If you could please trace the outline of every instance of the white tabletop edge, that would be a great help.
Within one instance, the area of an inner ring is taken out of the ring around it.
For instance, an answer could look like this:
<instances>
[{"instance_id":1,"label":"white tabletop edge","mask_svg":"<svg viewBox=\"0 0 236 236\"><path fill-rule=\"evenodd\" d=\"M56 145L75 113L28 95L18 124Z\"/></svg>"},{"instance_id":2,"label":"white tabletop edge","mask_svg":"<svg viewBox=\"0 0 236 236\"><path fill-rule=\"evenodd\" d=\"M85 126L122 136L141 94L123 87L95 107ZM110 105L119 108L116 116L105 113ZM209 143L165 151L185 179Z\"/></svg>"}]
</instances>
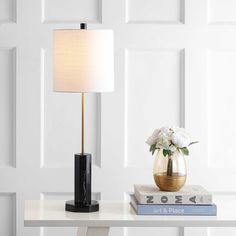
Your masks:
<instances>
[{"instance_id":1,"label":"white tabletop edge","mask_svg":"<svg viewBox=\"0 0 236 236\"><path fill-rule=\"evenodd\" d=\"M27 220L24 221L24 226L27 227L85 227L83 226L90 227L236 227L236 223L235 221L229 222L231 221L193 221L183 222L182 220L178 221L162 221L164 222L149 221L145 222L141 221L107 221L99 221L101 222L93 221L81 221L79 222L75 220L75 221L66 222L62 221L51 221L35 220L33 221Z\"/></svg>"},{"instance_id":2,"label":"white tabletop edge","mask_svg":"<svg viewBox=\"0 0 236 236\"><path fill-rule=\"evenodd\" d=\"M128 202L116 201L100 201L100 211L95 213L76 213L66 212L64 206L65 201L61 200L34 200L25 202L25 214L24 225L27 227L77 227L81 226L96 227L236 227L236 216L234 216L221 214L216 217L214 216L146 216L136 215Z\"/></svg>"}]
</instances>

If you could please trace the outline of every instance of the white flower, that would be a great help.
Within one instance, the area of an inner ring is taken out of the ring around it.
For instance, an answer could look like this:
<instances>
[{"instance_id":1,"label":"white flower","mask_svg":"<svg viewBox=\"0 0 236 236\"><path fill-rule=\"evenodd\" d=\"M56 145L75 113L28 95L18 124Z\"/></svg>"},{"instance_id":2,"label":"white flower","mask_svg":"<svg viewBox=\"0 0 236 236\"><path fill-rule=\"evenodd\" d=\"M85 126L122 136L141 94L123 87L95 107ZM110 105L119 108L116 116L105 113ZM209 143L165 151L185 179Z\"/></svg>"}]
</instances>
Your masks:
<instances>
[{"instance_id":1,"label":"white flower","mask_svg":"<svg viewBox=\"0 0 236 236\"><path fill-rule=\"evenodd\" d=\"M172 132L168 127L163 127L160 129L160 133L159 131L156 144L156 147L161 149L165 149L169 150L169 148L171 144L171 139L170 139Z\"/></svg>"},{"instance_id":2,"label":"white flower","mask_svg":"<svg viewBox=\"0 0 236 236\"><path fill-rule=\"evenodd\" d=\"M162 127L161 129L160 127L160 132L166 135L170 135L169 136L171 135L173 131L171 127Z\"/></svg>"},{"instance_id":3,"label":"white flower","mask_svg":"<svg viewBox=\"0 0 236 236\"><path fill-rule=\"evenodd\" d=\"M164 137L159 137L156 144L156 147L160 149L168 149L170 145L170 140L169 142L168 138Z\"/></svg>"},{"instance_id":4,"label":"white flower","mask_svg":"<svg viewBox=\"0 0 236 236\"><path fill-rule=\"evenodd\" d=\"M158 135L160 131L161 130L157 129L155 130L154 130L153 134L147 139L146 143L150 146L154 144L156 144Z\"/></svg>"},{"instance_id":5,"label":"white flower","mask_svg":"<svg viewBox=\"0 0 236 236\"><path fill-rule=\"evenodd\" d=\"M173 133L171 136L171 141L175 146L179 148L188 147L190 143L191 142L189 137L187 133L184 131L183 133L183 130L178 130L178 131Z\"/></svg>"}]
</instances>

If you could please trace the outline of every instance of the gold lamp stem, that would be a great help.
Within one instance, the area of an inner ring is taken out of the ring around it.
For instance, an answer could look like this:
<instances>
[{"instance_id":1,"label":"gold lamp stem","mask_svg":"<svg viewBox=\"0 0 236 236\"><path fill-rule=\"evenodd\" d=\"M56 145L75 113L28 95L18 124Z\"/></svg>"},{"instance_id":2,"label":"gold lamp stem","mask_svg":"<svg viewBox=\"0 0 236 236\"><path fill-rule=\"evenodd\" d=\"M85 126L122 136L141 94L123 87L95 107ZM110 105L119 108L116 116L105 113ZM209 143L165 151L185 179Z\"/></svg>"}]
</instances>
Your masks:
<instances>
[{"instance_id":1,"label":"gold lamp stem","mask_svg":"<svg viewBox=\"0 0 236 236\"><path fill-rule=\"evenodd\" d=\"M82 107L82 138L81 149L81 153L84 154L84 93L82 93L82 105L81 103Z\"/></svg>"}]
</instances>

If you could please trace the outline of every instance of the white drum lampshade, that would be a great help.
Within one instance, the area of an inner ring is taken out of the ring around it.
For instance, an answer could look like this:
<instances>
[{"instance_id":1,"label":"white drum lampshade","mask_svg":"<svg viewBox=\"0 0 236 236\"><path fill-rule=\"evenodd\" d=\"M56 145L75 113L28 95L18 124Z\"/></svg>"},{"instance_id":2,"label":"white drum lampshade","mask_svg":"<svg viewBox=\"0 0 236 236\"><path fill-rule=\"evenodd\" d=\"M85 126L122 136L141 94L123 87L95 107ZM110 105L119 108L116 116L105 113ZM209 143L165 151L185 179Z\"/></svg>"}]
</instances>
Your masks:
<instances>
[{"instance_id":1,"label":"white drum lampshade","mask_svg":"<svg viewBox=\"0 0 236 236\"><path fill-rule=\"evenodd\" d=\"M114 83L113 38L113 30L54 30L53 36L54 36L53 64L54 78L54 91L63 92L106 92L113 91L114 87Z\"/></svg>"}]
</instances>

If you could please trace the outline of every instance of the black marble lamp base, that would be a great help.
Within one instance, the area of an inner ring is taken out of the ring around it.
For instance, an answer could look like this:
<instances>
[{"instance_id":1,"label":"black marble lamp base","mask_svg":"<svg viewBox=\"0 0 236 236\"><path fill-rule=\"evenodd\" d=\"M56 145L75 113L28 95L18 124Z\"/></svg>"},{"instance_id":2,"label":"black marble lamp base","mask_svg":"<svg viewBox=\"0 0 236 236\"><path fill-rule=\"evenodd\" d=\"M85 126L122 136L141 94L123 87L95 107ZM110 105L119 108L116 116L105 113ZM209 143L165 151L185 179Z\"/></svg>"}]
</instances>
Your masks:
<instances>
[{"instance_id":1,"label":"black marble lamp base","mask_svg":"<svg viewBox=\"0 0 236 236\"><path fill-rule=\"evenodd\" d=\"M96 200L91 200L91 179L92 175L91 170L91 154L84 153L80 154L75 154L75 159L74 180L74 200L67 201L65 206L65 210L67 211L74 212L94 212L99 211L99 204Z\"/></svg>"},{"instance_id":2,"label":"black marble lamp base","mask_svg":"<svg viewBox=\"0 0 236 236\"><path fill-rule=\"evenodd\" d=\"M65 207L66 211L75 212L94 212L99 211L99 203L97 201L93 200L92 200L90 204L82 205L84 204L77 204L73 201L75 200L69 200L71 201L67 201Z\"/></svg>"}]
</instances>

